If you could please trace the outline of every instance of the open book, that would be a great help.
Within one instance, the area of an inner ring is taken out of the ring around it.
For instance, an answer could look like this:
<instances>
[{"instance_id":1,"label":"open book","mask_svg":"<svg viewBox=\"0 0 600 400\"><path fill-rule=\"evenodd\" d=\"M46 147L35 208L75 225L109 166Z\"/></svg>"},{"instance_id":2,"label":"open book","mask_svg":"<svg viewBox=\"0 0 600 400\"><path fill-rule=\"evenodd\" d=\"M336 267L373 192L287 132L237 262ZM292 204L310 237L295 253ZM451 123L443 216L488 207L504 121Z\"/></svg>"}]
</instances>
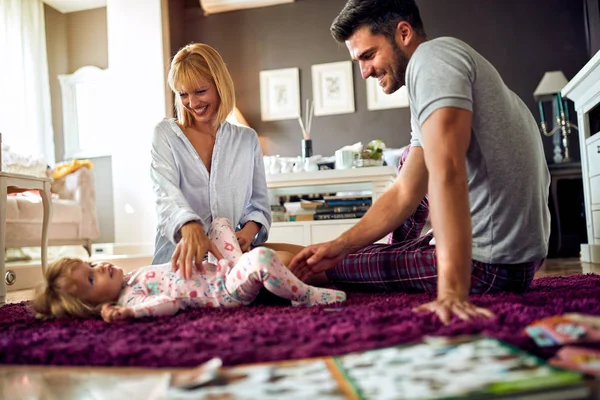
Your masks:
<instances>
[{"instance_id":1,"label":"open book","mask_svg":"<svg viewBox=\"0 0 600 400\"><path fill-rule=\"evenodd\" d=\"M484 337L460 337L456 338L433 338L423 343L406 346L384 348L341 356L249 366L236 367L224 370L220 381L195 389L171 392L174 399L293 399L372 399L376 400L397 399L496 399L511 398L528 399L561 400L585 398L590 394L589 387L584 383L580 374L551 367L541 360L495 339Z\"/></svg>"}]
</instances>

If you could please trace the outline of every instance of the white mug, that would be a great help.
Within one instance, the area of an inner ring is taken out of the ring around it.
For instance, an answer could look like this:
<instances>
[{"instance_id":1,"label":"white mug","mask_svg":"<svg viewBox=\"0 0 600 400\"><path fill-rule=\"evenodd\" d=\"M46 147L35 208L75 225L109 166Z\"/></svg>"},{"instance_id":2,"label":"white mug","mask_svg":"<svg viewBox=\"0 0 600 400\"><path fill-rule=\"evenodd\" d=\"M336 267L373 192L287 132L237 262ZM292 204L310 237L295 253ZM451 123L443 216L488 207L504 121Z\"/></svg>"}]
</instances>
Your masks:
<instances>
[{"instance_id":1,"label":"white mug","mask_svg":"<svg viewBox=\"0 0 600 400\"><path fill-rule=\"evenodd\" d=\"M354 151L347 149L340 149L335 152L335 169L348 169L353 167L354 157Z\"/></svg>"},{"instance_id":2,"label":"white mug","mask_svg":"<svg viewBox=\"0 0 600 400\"><path fill-rule=\"evenodd\" d=\"M316 171L319 169L318 166L316 159L314 156L309 157L305 158L304 169L304 170L308 172L312 171Z\"/></svg>"}]
</instances>

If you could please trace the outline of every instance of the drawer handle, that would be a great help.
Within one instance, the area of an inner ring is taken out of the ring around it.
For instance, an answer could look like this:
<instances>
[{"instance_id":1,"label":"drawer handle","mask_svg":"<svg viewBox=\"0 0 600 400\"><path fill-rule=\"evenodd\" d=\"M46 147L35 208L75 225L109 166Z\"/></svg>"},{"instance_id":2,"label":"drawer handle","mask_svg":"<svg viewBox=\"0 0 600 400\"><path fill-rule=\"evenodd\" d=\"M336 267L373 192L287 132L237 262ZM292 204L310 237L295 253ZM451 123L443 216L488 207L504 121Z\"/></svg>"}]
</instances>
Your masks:
<instances>
[{"instance_id":1,"label":"drawer handle","mask_svg":"<svg viewBox=\"0 0 600 400\"><path fill-rule=\"evenodd\" d=\"M597 151L600 155L600 145L598 145L597 147Z\"/></svg>"}]
</instances>

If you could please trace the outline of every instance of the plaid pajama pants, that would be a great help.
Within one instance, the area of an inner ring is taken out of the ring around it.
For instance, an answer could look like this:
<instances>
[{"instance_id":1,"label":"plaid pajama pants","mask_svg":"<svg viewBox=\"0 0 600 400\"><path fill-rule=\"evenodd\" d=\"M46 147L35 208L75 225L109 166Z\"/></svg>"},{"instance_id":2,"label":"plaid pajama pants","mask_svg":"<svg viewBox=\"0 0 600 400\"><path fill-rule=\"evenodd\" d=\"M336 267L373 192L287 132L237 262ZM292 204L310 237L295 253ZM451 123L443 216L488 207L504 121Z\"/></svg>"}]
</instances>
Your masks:
<instances>
[{"instance_id":1,"label":"plaid pajama pants","mask_svg":"<svg viewBox=\"0 0 600 400\"><path fill-rule=\"evenodd\" d=\"M388 244L373 244L356 253L348 255L341 263L326 272L328 280L341 289L352 291L389 291L414 292L436 292L438 275L435 246L429 244L433 237L432 233L420 236L429 214L428 199L426 195L413 214L404 223L388 236ZM542 266L544 259L520 264L489 264L473 260L471 275L471 293L492 293L501 291L522 292L528 289L537 270ZM399 171L408 156L409 146L400 158Z\"/></svg>"}]
</instances>

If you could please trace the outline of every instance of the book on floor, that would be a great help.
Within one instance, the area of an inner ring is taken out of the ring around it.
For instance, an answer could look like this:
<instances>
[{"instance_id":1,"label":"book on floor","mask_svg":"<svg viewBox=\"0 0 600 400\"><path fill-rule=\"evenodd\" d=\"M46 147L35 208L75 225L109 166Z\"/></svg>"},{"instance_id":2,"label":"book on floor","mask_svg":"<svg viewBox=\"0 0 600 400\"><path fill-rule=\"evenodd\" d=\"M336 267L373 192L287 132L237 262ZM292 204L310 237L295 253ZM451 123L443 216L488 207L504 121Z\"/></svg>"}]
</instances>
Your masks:
<instances>
[{"instance_id":1,"label":"book on floor","mask_svg":"<svg viewBox=\"0 0 600 400\"><path fill-rule=\"evenodd\" d=\"M503 399L511 398L526 399L562 400L586 398L591 393L581 374L556 368L529 354L492 338L471 336L454 338L432 338L423 343L413 345L384 348L339 356L236 367L224 369L220 380L196 389L173 391L174 399L212 399L217 398L240 399L371 399L375 400L400 399Z\"/></svg>"},{"instance_id":2,"label":"book on floor","mask_svg":"<svg viewBox=\"0 0 600 400\"><path fill-rule=\"evenodd\" d=\"M578 343L600 342L600 317L575 313L570 313L562 315L557 315L541 319L533 322L525 328L525 332L541 347L563 345Z\"/></svg>"},{"instance_id":3,"label":"book on floor","mask_svg":"<svg viewBox=\"0 0 600 400\"><path fill-rule=\"evenodd\" d=\"M565 346L558 350L554 357L549 360L550 364L557 367L573 370L592 375L600 376L600 350L585 347L571 346Z\"/></svg>"}]
</instances>

